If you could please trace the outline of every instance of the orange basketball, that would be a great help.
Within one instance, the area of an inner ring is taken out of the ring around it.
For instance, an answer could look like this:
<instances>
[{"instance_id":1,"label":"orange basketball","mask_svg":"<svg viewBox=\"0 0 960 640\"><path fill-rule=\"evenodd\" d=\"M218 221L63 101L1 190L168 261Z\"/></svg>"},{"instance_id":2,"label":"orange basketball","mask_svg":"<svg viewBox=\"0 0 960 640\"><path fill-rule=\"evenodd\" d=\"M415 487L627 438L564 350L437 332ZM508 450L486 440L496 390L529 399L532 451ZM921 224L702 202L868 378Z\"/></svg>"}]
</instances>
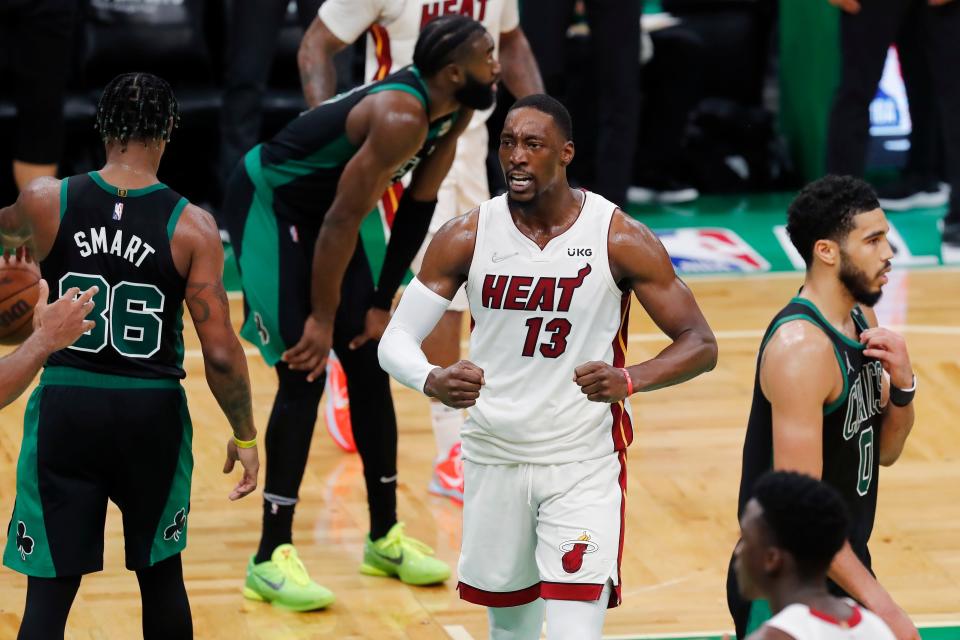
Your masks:
<instances>
[{"instance_id":1,"label":"orange basketball","mask_svg":"<svg viewBox=\"0 0 960 640\"><path fill-rule=\"evenodd\" d=\"M0 259L0 344L11 345L19 344L31 334L33 310L38 298L40 274L38 265L34 262L27 262L11 259L9 261Z\"/></svg>"}]
</instances>

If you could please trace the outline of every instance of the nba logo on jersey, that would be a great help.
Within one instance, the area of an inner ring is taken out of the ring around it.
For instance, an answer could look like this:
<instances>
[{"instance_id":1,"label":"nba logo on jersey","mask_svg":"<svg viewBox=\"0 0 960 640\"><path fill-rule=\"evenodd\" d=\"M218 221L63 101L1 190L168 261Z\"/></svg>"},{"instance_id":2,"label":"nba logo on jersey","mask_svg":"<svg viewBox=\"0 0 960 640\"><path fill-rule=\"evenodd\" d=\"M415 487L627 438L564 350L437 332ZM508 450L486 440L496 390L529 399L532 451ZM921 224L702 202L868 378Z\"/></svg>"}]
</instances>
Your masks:
<instances>
[{"instance_id":1,"label":"nba logo on jersey","mask_svg":"<svg viewBox=\"0 0 960 640\"><path fill-rule=\"evenodd\" d=\"M120 221L122 216L123 208L123 202L116 202L114 208L112 218L115 221Z\"/></svg>"}]
</instances>

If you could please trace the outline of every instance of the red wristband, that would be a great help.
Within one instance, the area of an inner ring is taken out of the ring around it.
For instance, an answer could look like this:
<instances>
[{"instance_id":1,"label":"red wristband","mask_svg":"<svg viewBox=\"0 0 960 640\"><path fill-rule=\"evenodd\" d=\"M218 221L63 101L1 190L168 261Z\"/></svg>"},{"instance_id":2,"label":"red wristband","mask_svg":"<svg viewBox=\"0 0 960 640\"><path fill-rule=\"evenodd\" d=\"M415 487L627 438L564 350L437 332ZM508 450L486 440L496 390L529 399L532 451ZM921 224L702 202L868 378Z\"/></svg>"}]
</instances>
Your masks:
<instances>
[{"instance_id":1,"label":"red wristband","mask_svg":"<svg viewBox=\"0 0 960 640\"><path fill-rule=\"evenodd\" d=\"M634 390L633 383L630 374L626 368L622 368L620 369L623 374L626 380L627 386L627 396L632 395Z\"/></svg>"}]
</instances>

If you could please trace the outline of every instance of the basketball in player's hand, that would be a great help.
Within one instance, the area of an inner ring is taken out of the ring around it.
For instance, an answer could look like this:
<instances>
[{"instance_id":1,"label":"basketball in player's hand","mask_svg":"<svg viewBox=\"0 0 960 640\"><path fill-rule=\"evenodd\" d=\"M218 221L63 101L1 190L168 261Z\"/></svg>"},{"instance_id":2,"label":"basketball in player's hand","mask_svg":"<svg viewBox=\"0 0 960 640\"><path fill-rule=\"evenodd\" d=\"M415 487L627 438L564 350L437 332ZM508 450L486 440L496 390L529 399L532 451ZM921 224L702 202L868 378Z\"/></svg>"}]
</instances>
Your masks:
<instances>
[{"instance_id":1,"label":"basketball in player's hand","mask_svg":"<svg viewBox=\"0 0 960 640\"><path fill-rule=\"evenodd\" d=\"M40 272L37 263L18 259L0 258L0 344L9 345L19 344L31 334L33 310L37 300L39 289Z\"/></svg>"}]
</instances>

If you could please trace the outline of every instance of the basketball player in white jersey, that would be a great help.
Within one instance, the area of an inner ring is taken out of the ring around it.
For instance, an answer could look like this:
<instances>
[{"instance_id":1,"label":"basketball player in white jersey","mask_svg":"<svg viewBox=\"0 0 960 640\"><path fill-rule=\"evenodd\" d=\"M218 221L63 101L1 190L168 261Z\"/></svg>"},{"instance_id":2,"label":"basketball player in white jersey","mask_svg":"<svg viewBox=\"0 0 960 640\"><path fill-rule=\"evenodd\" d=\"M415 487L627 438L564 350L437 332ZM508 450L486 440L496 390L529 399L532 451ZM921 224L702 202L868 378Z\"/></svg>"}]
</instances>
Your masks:
<instances>
[{"instance_id":1,"label":"basketball player in white jersey","mask_svg":"<svg viewBox=\"0 0 960 640\"><path fill-rule=\"evenodd\" d=\"M774 615L746 640L894 640L894 635L882 620L850 599L834 597L827 589L827 572L832 560L844 545L851 522L844 501L834 488L809 476L792 472L768 472L758 480L741 518L741 539L736 549L734 565L741 594L750 600L767 599Z\"/></svg>"},{"instance_id":2,"label":"basketball player in white jersey","mask_svg":"<svg viewBox=\"0 0 960 640\"><path fill-rule=\"evenodd\" d=\"M379 347L380 364L399 381L455 408L469 408L462 436L465 480L463 537L458 586L462 599L489 607L491 638L538 638L545 609L549 639L600 639L606 608L620 604L620 561L623 543L627 447L633 436L628 395L676 384L713 368L717 357L716 341L690 290L677 278L668 255L654 234L599 195L569 188L565 172L574 154L570 116L560 102L541 94L517 100L508 114L500 140L500 159L510 190L440 228L427 251L422 270L406 290ZM443 368L431 364L419 348L464 282L472 316L471 359ZM672 343L651 360L627 367L625 356L631 292Z\"/></svg>"},{"instance_id":3,"label":"basketball player in white jersey","mask_svg":"<svg viewBox=\"0 0 960 640\"><path fill-rule=\"evenodd\" d=\"M413 48L422 27L431 20L446 14L465 14L482 23L494 39L495 55L501 63L502 83L517 98L544 91L538 67L526 38L519 25L518 0L326 0L303 39L298 57L305 96L311 107L333 96L337 78L332 56L367 32L365 81L378 80L412 62ZM428 234L416 256L406 255L401 269L384 268L383 273L403 273L413 257L413 272L419 270L427 246L434 233L445 223L490 197L486 166L488 151L487 121L492 108L476 111L469 126L459 139L454 162L440 189L432 219L422 215L420 221L404 217L420 213L401 197L402 185L398 184L386 193L379 204L382 220L391 221L398 215L393 228L397 234ZM433 400L431 404L431 416L438 451L430 491L462 502L462 474L460 462L459 432L463 424L462 411ZM430 360L442 366L450 366L459 359L462 313L468 306L462 288L423 347ZM379 295L374 301L367 333L357 341L378 338L386 324L392 300ZM391 244L398 249L408 244L399 239ZM396 287L383 286L384 291L394 291ZM389 249L386 261L395 258ZM407 210L397 207L403 201Z\"/></svg>"}]
</instances>

